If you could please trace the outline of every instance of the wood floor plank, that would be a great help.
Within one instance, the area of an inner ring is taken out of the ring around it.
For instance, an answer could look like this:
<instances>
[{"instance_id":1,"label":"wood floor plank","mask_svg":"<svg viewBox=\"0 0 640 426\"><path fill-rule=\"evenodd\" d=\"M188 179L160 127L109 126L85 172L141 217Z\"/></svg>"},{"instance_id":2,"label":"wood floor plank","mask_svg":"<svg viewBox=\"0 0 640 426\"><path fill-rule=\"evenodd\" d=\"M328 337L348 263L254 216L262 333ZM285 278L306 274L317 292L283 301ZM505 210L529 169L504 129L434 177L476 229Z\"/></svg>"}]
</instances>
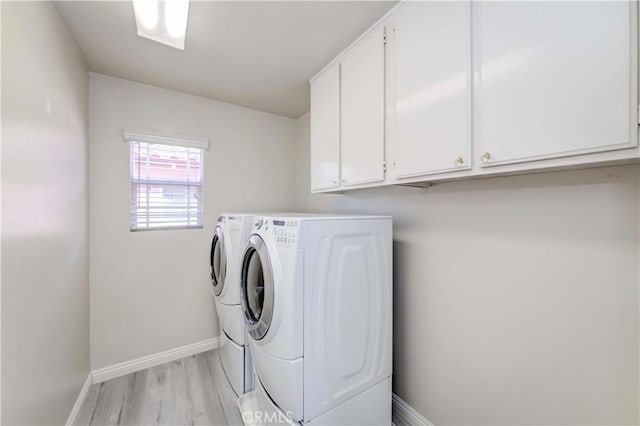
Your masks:
<instances>
[{"instance_id":1,"label":"wood floor plank","mask_svg":"<svg viewBox=\"0 0 640 426\"><path fill-rule=\"evenodd\" d=\"M102 425L120 425L122 413L124 407L125 401L128 397L129 385L129 381L133 379L132 375L128 375L122 377L107 381L100 384L98 400L92 417L91 424Z\"/></svg>"},{"instance_id":2,"label":"wood floor plank","mask_svg":"<svg viewBox=\"0 0 640 426\"><path fill-rule=\"evenodd\" d=\"M210 404L206 396L206 389L207 383L211 382L211 378L202 376L198 367L197 358L198 354L185 359L185 385L187 390L188 398L192 408L193 424L198 425L208 425L212 423L207 408Z\"/></svg>"},{"instance_id":3,"label":"wood floor plank","mask_svg":"<svg viewBox=\"0 0 640 426\"><path fill-rule=\"evenodd\" d=\"M205 408L211 425L221 425L228 416L226 416L225 404L223 403L222 398L218 393L218 389L216 387L216 381L221 379L215 375L209 364L206 354L209 354L209 352L196 356L197 374L204 378L212 378L208 380L207 379L201 380L203 398L207 402ZM230 390L231 394L235 395L232 390Z\"/></svg>"},{"instance_id":4,"label":"wood floor plank","mask_svg":"<svg viewBox=\"0 0 640 426\"><path fill-rule=\"evenodd\" d=\"M211 377L209 393L207 398L214 410L210 415L211 423L215 425L243 425L239 410L237 406L237 397L225 375L217 351L211 351L200 354L199 362L201 374L207 377Z\"/></svg>"},{"instance_id":5,"label":"wood floor plank","mask_svg":"<svg viewBox=\"0 0 640 426\"><path fill-rule=\"evenodd\" d=\"M125 403L121 419L121 424L128 425L136 425L145 424L145 417L141 416L142 409L145 405L147 396L147 379L148 371L144 370L139 372L133 373L134 378L130 383L130 397Z\"/></svg>"},{"instance_id":6,"label":"wood floor plank","mask_svg":"<svg viewBox=\"0 0 640 426\"><path fill-rule=\"evenodd\" d=\"M185 358L91 386L75 423L79 426L92 425L121 425L125 426L146 425L242 425L242 421L237 405L237 398L222 369L217 350L213 350Z\"/></svg>"}]
</instances>

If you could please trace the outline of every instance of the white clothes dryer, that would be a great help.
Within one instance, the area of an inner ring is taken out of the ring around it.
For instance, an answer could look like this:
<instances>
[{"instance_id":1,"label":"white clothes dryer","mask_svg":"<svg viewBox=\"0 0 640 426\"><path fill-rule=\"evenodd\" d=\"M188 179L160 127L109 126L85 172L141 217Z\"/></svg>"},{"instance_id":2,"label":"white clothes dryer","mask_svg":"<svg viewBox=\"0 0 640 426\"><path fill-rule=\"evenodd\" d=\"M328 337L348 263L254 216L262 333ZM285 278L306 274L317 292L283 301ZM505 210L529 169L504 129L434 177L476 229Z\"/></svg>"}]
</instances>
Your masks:
<instances>
[{"instance_id":1,"label":"white clothes dryer","mask_svg":"<svg viewBox=\"0 0 640 426\"><path fill-rule=\"evenodd\" d=\"M255 372L262 387L255 390L257 396L244 398L239 401L242 411L252 411L251 401L265 401L260 395L267 395L274 406L297 422L316 424L391 424L392 326L392 219L383 216L296 215L257 216L253 232L244 251L241 278L242 302Z\"/></svg>"},{"instance_id":2,"label":"white clothes dryer","mask_svg":"<svg viewBox=\"0 0 640 426\"><path fill-rule=\"evenodd\" d=\"M247 332L241 305L240 290L240 276L243 250L254 223L254 214L220 214L216 227L216 231L212 239L210 254L211 279L220 329L220 344L219 351L222 367L234 391L240 395L253 389L253 371L250 352L247 346Z\"/></svg>"}]
</instances>

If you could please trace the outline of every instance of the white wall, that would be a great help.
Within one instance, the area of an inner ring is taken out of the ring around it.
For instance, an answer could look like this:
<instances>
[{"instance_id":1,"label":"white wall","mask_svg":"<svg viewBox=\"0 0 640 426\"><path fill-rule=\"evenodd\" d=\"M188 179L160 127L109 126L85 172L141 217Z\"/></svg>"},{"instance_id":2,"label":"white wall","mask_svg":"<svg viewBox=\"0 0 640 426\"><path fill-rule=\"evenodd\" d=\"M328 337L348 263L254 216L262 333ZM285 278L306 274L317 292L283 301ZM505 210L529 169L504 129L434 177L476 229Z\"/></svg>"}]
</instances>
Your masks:
<instances>
[{"instance_id":1,"label":"white wall","mask_svg":"<svg viewBox=\"0 0 640 426\"><path fill-rule=\"evenodd\" d=\"M638 165L439 184L429 189L395 187L347 192L343 195L309 195L309 119L308 114L298 119L297 208L304 211L392 214L394 222L394 391L435 424L638 424L639 394L639 172Z\"/></svg>"},{"instance_id":2,"label":"white wall","mask_svg":"<svg viewBox=\"0 0 640 426\"><path fill-rule=\"evenodd\" d=\"M90 77L90 201L91 365L95 369L214 337L218 332L209 276L208 255L217 217L221 211L290 210L294 205L295 120L289 119L211 100L92 73ZM204 153L204 229L137 232L129 232L129 149L122 136L122 128L157 131L171 135L179 134L210 140L210 150Z\"/></svg>"},{"instance_id":3,"label":"white wall","mask_svg":"<svg viewBox=\"0 0 640 426\"><path fill-rule=\"evenodd\" d=\"M62 424L68 416L89 371L88 218L87 166L88 98L88 73L83 59L51 3L46 2L2 2L2 275L2 424Z\"/></svg>"}]
</instances>

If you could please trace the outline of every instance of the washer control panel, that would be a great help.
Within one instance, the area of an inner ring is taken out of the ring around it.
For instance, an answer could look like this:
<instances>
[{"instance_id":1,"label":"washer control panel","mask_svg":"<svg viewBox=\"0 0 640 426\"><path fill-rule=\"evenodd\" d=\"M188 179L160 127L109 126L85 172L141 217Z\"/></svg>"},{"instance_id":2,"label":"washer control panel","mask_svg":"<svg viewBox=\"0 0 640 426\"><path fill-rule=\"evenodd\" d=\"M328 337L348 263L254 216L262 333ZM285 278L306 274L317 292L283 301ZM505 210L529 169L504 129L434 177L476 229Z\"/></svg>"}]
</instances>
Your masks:
<instances>
[{"instance_id":1,"label":"washer control panel","mask_svg":"<svg viewBox=\"0 0 640 426\"><path fill-rule=\"evenodd\" d=\"M297 244L299 227L299 220L275 219L272 222L276 243L280 247L295 248Z\"/></svg>"},{"instance_id":2,"label":"washer control panel","mask_svg":"<svg viewBox=\"0 0 640 426\"><path fill-rule=\"evenodd\" d=\"M225 221L226 225L226 229L230 232L240 232L241 228L241 222L240 217L231 216L227 216Z\"/></svg>"}]
</instances>

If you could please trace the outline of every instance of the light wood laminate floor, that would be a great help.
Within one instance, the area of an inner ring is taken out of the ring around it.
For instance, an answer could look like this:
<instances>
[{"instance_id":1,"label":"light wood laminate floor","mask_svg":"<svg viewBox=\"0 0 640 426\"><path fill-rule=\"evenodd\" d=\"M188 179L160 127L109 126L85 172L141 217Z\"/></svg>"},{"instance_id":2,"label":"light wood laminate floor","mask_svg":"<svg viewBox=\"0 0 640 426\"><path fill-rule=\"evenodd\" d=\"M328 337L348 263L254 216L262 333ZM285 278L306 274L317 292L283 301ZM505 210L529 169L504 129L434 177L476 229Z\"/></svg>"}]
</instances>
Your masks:
<instances>
[{"instance_id":1,"label":"light wood laminate floor","mask_svg":"<svg viewBox=\"0 0 640 426\"><path fill-rule=\"evenodd\" d=\"M237 399L222 369L217 350L213 350L100 383L92 385L76 419L75 425L243 425L237 403Z\"/></svg>"}]
</instances>

